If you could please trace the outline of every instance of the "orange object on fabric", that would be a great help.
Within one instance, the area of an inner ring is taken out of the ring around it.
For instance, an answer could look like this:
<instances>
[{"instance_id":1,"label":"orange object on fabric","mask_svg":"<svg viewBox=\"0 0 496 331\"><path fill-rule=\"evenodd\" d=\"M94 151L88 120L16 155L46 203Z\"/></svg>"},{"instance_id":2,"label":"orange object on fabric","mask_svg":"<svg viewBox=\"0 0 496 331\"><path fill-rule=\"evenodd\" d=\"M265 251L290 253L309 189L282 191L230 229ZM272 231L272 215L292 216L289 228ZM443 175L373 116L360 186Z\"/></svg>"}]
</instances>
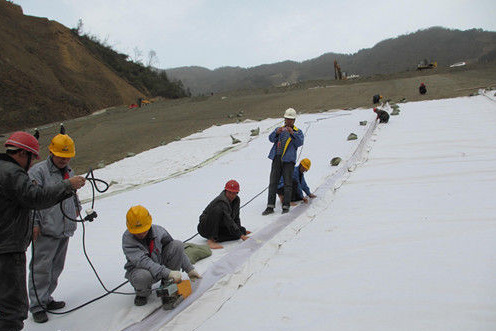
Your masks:
<instances>
[{"instance_id":1,"label":"orange object on fabric","mask_svg":"<svg viewBox=\"0 0 496 331\"><path fill-rule=\"evenodd\" d=\"M183 298L187 298L192 292L191 281L189 280L183 280L179 283L177 283L178 293L179 294L183 296Z\"/></svg>"}]
</instances>

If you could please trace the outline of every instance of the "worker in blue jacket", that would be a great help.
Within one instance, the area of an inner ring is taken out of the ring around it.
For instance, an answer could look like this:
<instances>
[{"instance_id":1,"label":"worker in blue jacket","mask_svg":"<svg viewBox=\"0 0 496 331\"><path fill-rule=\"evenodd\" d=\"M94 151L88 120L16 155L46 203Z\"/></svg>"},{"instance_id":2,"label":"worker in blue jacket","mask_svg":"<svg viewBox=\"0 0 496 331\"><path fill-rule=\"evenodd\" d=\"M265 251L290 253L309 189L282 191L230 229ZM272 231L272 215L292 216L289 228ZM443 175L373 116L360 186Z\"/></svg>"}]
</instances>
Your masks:
<instances>
[{"instance_id":1,"label":"worker in blue jacket","mask_svg":"<svg viewBox=\"0 0 496 331\"><path fill-rule=\"evenodd\" d=\"M273 145L268 156L272 161L269 186L268 191L268 199L267 208L263 211L262 215L272 214L274 211L278 184L281 176L284 178L284 196L282 209L282 213L289 212L291 198L292 182L292 174L296 161L298 147L302 146L304 142L304 133L294 125L296 117L296 111L292 108L285 110L284 119L284 126L275 129L269 136L269 140Z\"/></svg>"},{"instance_id":2,"label":"worker in blue jacket","mask_svg":"<svg viewBox=\"0 0 496 331\"><path fill-rule=\"evenodd\" d=\"M299 165L294 168L292 180L292 184L291 205L296 205L296 201L303 201L304 203L308 203L308 198L315 198L317 195L312 194L305 180L304 173L310 170L311 162L307 157L301 161ZM278 186L278 190L277 192L281 202L283 201L284 185L282 176ZM303 194L303 191L307 196L306 198Z\"/></svg>"}]
</instances>

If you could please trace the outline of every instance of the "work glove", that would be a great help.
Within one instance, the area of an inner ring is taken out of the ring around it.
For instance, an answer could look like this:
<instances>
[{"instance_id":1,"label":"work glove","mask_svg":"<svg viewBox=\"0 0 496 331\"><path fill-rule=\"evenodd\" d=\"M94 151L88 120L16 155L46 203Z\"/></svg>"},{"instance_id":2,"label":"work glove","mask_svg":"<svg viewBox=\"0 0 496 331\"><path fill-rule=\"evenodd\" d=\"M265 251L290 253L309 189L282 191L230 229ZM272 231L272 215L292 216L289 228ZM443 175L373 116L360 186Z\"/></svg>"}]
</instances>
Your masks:
<instances>
[{"instance_id":1,"label":"work glove","mask_svg":"<svg viewBox=\"0 0 496 331\"><path fill-rule=\"evenodd\" d=\"M180 271L176 271L174 270L169 273L169 279L176 283L178 283L182 280L181 273Z\"/></svg>"},{"instance_id":2,"label":"work glove","mask_svg":"<svg viewBox=\"0 0 496 331\"><path fill-rule=\"evenodd\" d=\"M194 281L198 279L201 279L202 278L199 274L195 269L192 269L192 270L188 272L188 276L190 279L190 280Z\"/></svg>"}]
</instances>

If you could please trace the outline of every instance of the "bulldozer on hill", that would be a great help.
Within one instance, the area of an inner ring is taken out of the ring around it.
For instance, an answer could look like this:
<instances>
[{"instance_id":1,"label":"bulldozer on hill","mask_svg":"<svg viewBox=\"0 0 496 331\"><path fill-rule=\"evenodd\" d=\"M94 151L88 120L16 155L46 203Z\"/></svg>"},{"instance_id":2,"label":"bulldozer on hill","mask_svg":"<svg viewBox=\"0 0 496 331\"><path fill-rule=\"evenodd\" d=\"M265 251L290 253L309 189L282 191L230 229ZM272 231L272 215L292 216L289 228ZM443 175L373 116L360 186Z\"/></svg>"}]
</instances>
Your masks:
<instances>
[{"instance_id":1,"label":"bulldozer on hill","mask_svg":"<svg viewBox=\"0 0 496 331\"><path fill-rule=\"evenodd\" d=\"M417 70L422 71L420 70L428 69L432 69L437 67L437 62L428 62L426 58L417 65Z\"/></svg>"}]
</instances>

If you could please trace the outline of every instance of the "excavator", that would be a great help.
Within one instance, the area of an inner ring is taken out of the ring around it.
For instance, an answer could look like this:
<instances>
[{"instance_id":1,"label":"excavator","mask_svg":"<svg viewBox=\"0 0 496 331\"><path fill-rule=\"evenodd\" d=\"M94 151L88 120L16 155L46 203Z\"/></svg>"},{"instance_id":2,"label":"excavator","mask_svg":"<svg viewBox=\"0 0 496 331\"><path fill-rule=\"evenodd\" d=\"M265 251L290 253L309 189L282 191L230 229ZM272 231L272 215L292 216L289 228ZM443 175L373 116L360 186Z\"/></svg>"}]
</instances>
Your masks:
<instances>
[{"instance_id":1,"label":"excavator","mask_svg":"<svg viewBox=\"0 0 496 331\"><path fill-rule=\"evenodd\" d=\"M417 70L422 71L420 70L428 69L432 69L437 67L437 62L428 62L425 58L424 60L420 62L417 66Z\"/></svg>"}]
</instances>

